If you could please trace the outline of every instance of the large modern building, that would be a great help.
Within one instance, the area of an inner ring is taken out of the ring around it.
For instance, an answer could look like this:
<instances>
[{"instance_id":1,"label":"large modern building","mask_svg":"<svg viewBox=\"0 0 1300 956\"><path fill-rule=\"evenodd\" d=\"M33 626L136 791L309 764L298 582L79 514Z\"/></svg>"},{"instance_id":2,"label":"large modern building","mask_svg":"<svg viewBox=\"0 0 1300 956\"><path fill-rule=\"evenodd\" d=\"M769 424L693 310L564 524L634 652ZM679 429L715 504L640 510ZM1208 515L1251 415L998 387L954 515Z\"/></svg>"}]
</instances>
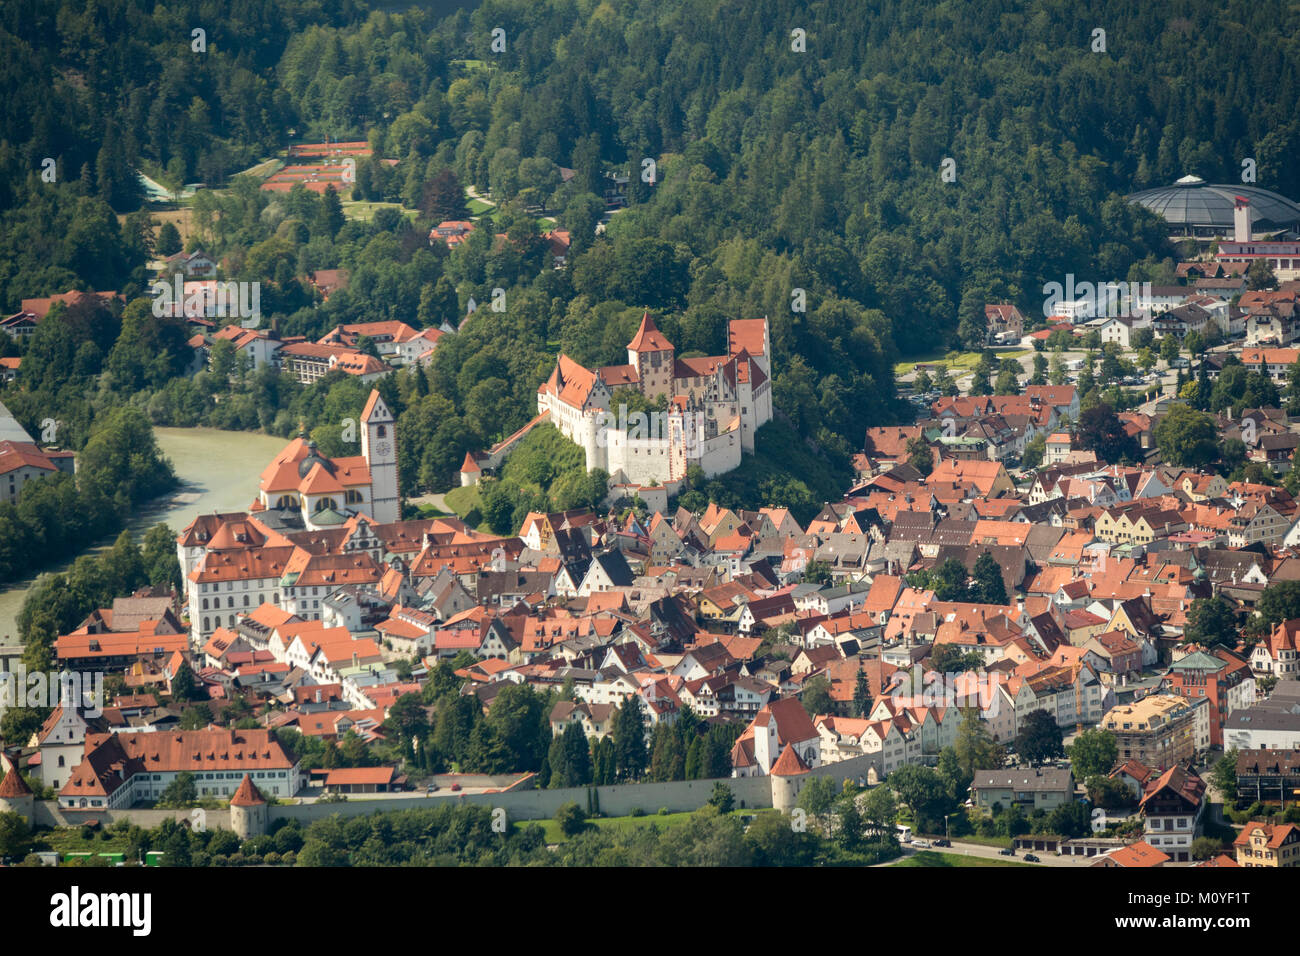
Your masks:
<instances>
[{"instance_id":1,"label":"large modern building","mask_svg":"<svg viewBox=\"0 0 1300 956\"><path fill-rule=\"evenodd\" d=\"M1277 193L1249 185L1211 184L1196 176L1188 175L1171 185L1141 191L1125 197L1129 202L1142 205L1163 218L1168 223L1171 237L1203 240L1236 238L1238 212L1244 201L1250 209L1252 235L1245 237L1247 242L1257 234L1300 231L1300 205Z\"/></svg>"},{"instance_id":2,"label":"large modern building","mask_svg":"<svg viewBox=\"0 0 1300 956\"><path fill-rule=\"evenodd\" d=\"M1241 750L1287 750L1300 749L1300 680L1285 679L1279 681L1268 698L1248 708L1234 712L1225 721L1223 727L1225 748Z\"/></svg>"}]
</instances>

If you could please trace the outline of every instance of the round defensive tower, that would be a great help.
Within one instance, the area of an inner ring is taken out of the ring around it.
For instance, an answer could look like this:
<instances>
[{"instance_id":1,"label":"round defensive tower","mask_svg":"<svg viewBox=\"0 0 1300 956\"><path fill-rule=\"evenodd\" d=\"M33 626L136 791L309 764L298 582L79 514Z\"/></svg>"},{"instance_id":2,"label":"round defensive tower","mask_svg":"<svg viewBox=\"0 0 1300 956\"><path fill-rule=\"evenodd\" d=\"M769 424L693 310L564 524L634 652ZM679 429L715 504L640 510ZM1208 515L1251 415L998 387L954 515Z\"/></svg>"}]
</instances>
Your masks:
<instances>
[{"instance_id":1,"label":"round defensive tower","mask_svg":"<svg viewBox=\"0 0 1300 956\"><path fill-rule=\"evenodd\" d=\"M269 818L269 808L267 802L247 773L230 802L230 815L232 829L241 841L265 834L268 828Z\"/></svg>"}]
</instances>

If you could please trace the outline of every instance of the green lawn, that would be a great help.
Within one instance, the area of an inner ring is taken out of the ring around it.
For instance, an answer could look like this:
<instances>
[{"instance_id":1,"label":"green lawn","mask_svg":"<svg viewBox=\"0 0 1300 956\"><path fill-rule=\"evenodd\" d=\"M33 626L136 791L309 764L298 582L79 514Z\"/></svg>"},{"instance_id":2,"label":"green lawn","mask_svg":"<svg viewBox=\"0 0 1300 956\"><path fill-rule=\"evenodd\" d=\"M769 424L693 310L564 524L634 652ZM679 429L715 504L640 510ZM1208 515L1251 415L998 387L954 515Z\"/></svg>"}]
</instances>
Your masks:
<instances>
[{"instance_id":1,"label":"green lawn","mask_svg":"<svg viewBox=\"0 0 1300 956\"><path fill-rule=\"evenodd\" d=\"M985 837L973 835L967 835L952 838L962 842L998 848L1006 848L1012 846L1012 839L1008 837Z\"/></svg>"},{"instance_id":2,"label":"green lawn","mask_svg":"<svg viewBox=\"0 0 1300 956\"><path fill-rule=\"evenodd\" d=\"M648 811L644 816L599 817L588 821L601 829L625 830L653 824L662 828L682 824L688 821L692 816L692 812L682 812L663 815ZM561 832L558 824L554 819L517 821L520 826L536 824L544 828L547 844L557 844L566 842L570 839ZM762 814L779 812L770 808L760 809L735 810L731 812L733 816Z\"/></svg>"},{"instance_id":3,"label":"green lawn","mask_svg":"<svg viewBox=\"0 0 1300 956\"><path fill-rule=\"evenodd\" d=\"M473 485L466 487L458 487L447 492L444 499L449 507L461 518L465 518L470 512L481 509L481 500L478 487Z\"/></svg>"},{"instance_id":4,"label":"green lawn","mask_svg":"<svg viewBox=\"0 0 1300 956\"><path fill-rule=\"evenodd\" d=\"M253 177L259 180L264 180L282 168L285 164L284 160L276 158L271 158L236 173L231 176L245 175Z\"/></svg>"},{"instance_id":5,"label":"green lawn","mask_svg":"<svg viewBox=\"0 0 1300 956\"><path fill-rule=\"evenodd\" d=\"M473 217L481 223L490 223L494 230L498 228L497 223L503 212L502 208L498 205L490 206L479 199L468 199L467 204ZM550 217L535 217L535 219L539 232L544 233L556 227L557 221Z\"/></svg>"},{"instance_id":6,"label":"green lawn","mask_svg":"<svg viewBox=\"0 0 1300 956\"><path fill-rule=\"evenodd\" d=\"M370 221L378 209L385 208L392 208L397 210L412 221L418 214L417 210L404 208L400 203L377 202L345 200L342 204L346 218L353 220L364 221Z\"/></svg>"},{"instance_id":7,"label":"green lawn","mask_svg":"<svg viewBox=\"0 0 1300 956\"><path fill-rule=\"evenodd\" d=\"M895 364L895 376L901 376L914 370L917 364L944 363L951 372L958 370L971 370L978 364L981 353L974 351L952 351L944 353L936 352ZM994 361L998 362L1010 358L1020 358L1030 353L1030 349L1013 349L1009 350L993 350Z\"/></svg>"},{"instance_id":8,"label":"green lawn","mask_svg":"<svg viewBox=\"0 0 1300 956\"><path fill-rule=\"evenodd\" d=\"M1032 866L1032 864L957 854L922 850L892 865L899 867L983 867Z\"/></svg>"},{"instance_id":9,"label":"green lawn","mask_svg":"<svg viewBox=\"0 0 1300 956\"><path fill-rule=\"evenodd\" d=\"M127 845L125 836L112 833L107 841L101 838L102 831L96 831L92 839L83 839L81 827L67 827L39 831L33 835L35 847L41 851L53 851L63 854L88 852L94 854L109 852L125 852Z\"/></svg>"}]
</instances>

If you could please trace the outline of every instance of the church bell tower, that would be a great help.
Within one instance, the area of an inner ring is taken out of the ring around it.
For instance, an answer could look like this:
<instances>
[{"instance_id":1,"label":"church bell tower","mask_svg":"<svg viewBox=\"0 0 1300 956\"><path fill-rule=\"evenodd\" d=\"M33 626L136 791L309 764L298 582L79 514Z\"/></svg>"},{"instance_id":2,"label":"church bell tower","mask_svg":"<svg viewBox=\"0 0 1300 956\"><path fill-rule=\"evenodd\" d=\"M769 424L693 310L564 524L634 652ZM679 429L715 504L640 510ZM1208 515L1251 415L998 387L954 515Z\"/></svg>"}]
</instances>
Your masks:
<instances>
[{"instance_id":1,"label":"church bell tower","mask_svg":"<svg viewBox=\"0 0 1300 956\"><path fill-rule=\"evenodd\" d=\"M394 418L376 389L372 391L362 414L362 453L367 462L371 478L371 516L377 523L384 524L400 520L400 507L395 426Z\"/></svg>"}]
</instances>

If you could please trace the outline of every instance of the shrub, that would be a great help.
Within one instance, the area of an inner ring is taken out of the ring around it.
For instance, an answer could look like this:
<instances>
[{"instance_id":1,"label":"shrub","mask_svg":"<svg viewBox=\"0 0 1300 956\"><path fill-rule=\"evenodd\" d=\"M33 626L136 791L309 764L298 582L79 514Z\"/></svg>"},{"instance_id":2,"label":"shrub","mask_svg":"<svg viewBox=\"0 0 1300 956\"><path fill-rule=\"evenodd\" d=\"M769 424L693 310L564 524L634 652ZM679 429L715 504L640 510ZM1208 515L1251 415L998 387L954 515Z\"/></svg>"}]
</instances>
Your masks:
<instances>
[{"instance_id":1,"label":"shrub","mask_svg":"<svg viewBox=\"0 0 1300 956\"><path fill-rule=\"evenodd\" d=\"M576 802L569 802L558 809L555 815L555 819L564 835L571 837L583 832L589 826L585 812L580 808Z\"/></svg>"},{"instance_id":2,"label":"shrub","mask_svg":"<svg viewBox=\"0 0 1300 956\"><path fill-rule=\"evenodd\" d=\"M716 807L722 813L730 813L735 807L735 799L730 787L720 782L715 784L708 802Z\"/></svg>"}]
</instances>

